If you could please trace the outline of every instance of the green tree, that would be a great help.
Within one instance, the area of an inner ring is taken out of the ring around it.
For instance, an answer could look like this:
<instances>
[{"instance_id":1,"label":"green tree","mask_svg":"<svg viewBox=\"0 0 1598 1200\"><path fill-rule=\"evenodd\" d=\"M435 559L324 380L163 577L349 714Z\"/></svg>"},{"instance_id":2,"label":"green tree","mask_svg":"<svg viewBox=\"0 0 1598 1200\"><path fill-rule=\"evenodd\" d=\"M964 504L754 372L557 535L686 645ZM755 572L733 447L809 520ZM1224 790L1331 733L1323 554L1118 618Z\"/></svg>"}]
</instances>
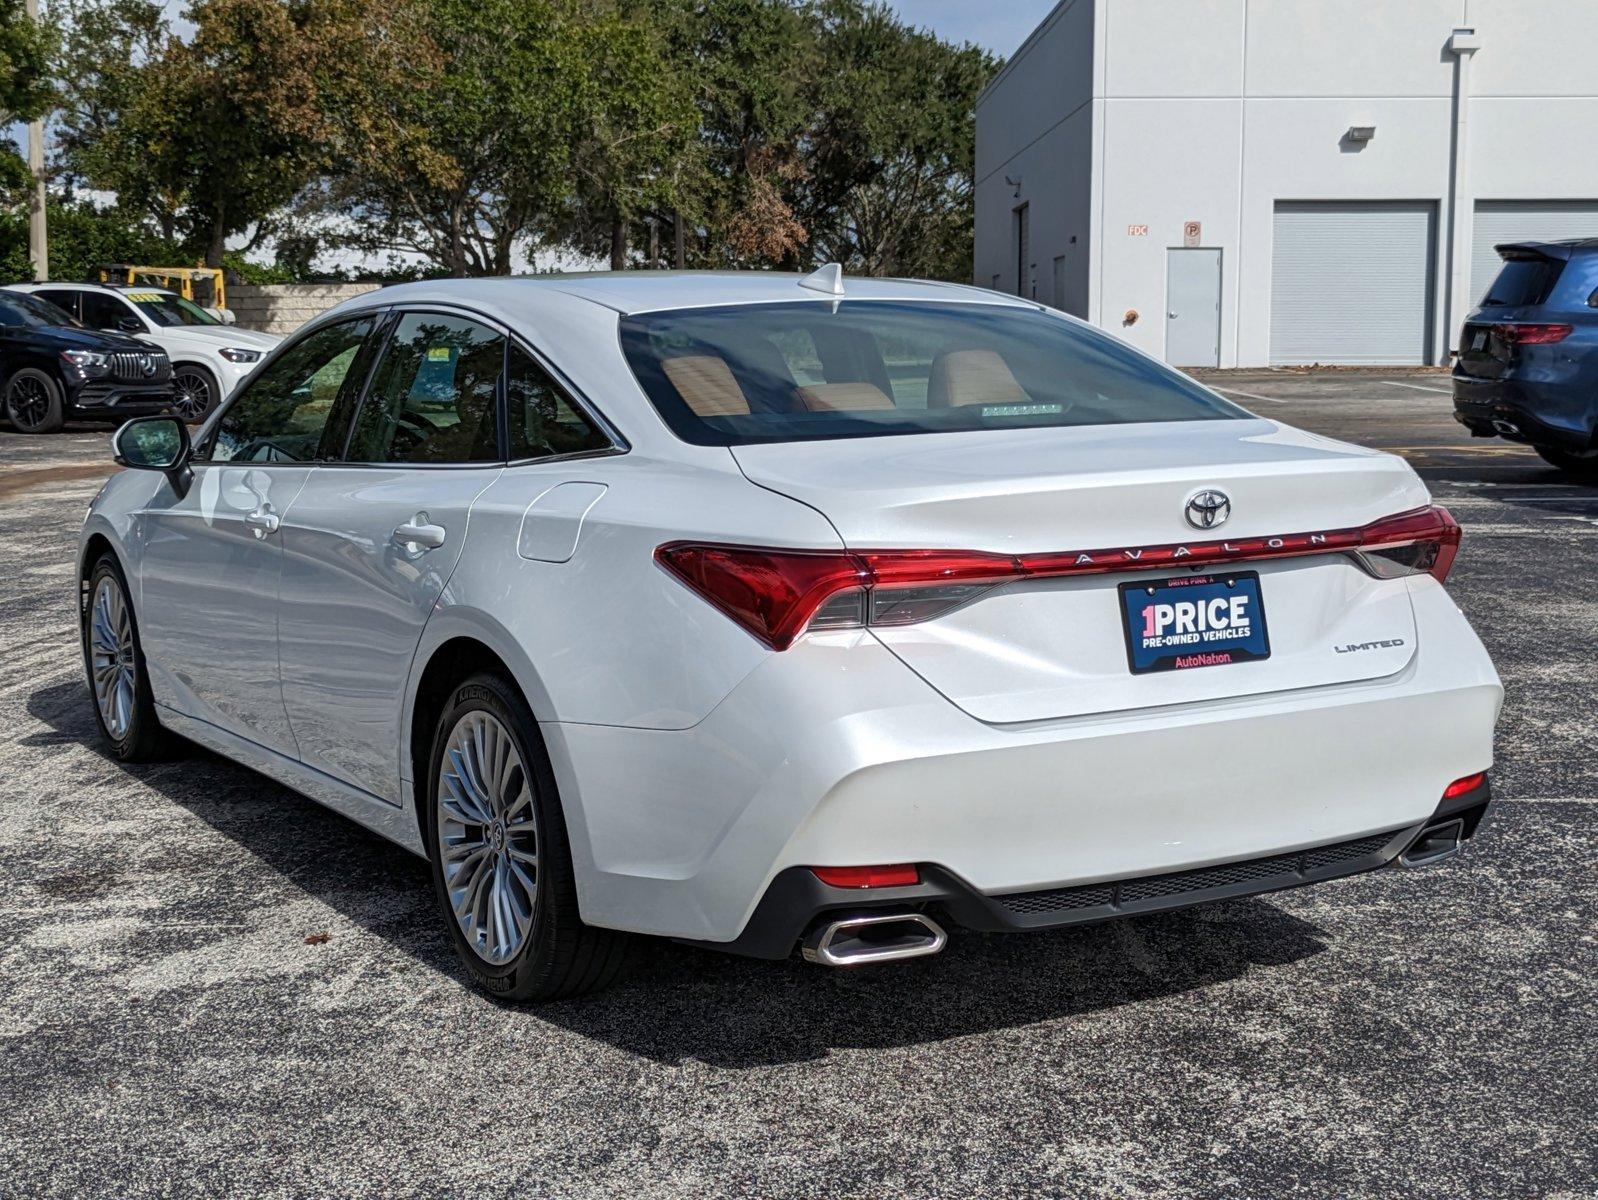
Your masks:
<instances>
[{"instance_id":1,"label":"green tree","mask_svg":"<svg viewBox=\"0 0 1598 1200\"><path fill-rule=\"evenodd\" d=\"M98 209L88 202L51 199L45 207L49 229L51 277L58 279L79 280L94 278L97 266L107 262L170 262L180 248L152 233L144 219L117 209ZM28 251L28 214L19 208L0 213L0 283L32 281L34 275Z\"/></svg>"},{"instance_id":2,"label":"green tree","mask_svg":"<svg viewBox=\"0 0 1598 1200\"><path fill-rule=\"evenodd\" d=\"M566 134L580 74L580 46L571 25L549 0L410 0L407 11L397 15L393 34L409 48L386 65L373 56L363 73L347 73L337 108L336 154L327 207L350 221L348 243L366 251L420 254L455 276L509 273L517 243L546 236L568 192L571 152Z\"/></svg>"},{"instance_id":3,"label":"green tree","mask_svg":"<svg viewBox=\"0 0 1598 1200\"><path fill-rule=\"evenodd\" d=\"M619 11L590 12L586 19L573 20L575 83L566 118L571 171L567 235L580 246L608 254L612 269L623 269L629 262L629 231L639 218L693 210L703 180L699 134L699 114L685 76L666 55L665 39L646 22Z\"/></svg>"},{"instance_id":4,"label":"green tree","mask_svg":"<svg viewBox=\"0 0 1598 1200\"><path fill-rule=\"evenodd\" d=\"M882 4L863 5L854 0L824 0L811 9L823 61L812 127L805 141L805 171L796 193L795 210L809 231L812 262L838 261L853 273L963 278L969 276L973 217L974 109L977 96L999 63L977 46L955 46L924 31L908 28Z\"/></svg>"},{"instance_id":5,"label":"green tree","mask_svg":"<svg viewBox=\"0 0 1598 1200\"><path fill-rule=\"evenodd\" d=\"M176 234L209 265L221 265L229 236L251 231L254 245L274 231L273 219L328 162L330 83L372 49L368 33L382 0L196 0L186 12L195 29L188 41L172 36L155 0L80 0L69 16L72 29L64 62L66 112L62 121L65 164L82 182L115 192L123 208L149 214L163 234Z\"/></svg>"},{"instance_id":6,"label":"green tree","mask_svg":"<svg viewBox=\"0 0 1598 1200\"><path fill-rule=\"evenodd\" d=\"M54 94L49 65L56 41L53 29L28 17L24 0L0 0L0 122L30 121L43 115L52 105ZM14 147L0 140L0 197L7 203L16 203L32 181L26 165Z\"/></svg>"}]
</instances>

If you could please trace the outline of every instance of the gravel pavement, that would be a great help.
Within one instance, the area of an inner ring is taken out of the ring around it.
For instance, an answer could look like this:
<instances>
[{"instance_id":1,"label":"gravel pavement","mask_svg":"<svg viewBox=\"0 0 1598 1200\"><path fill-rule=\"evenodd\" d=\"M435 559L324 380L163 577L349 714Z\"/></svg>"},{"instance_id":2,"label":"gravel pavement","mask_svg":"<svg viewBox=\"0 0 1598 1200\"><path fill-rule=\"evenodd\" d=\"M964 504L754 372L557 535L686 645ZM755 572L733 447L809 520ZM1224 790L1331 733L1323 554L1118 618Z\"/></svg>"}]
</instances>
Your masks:
<instances>
[{"instance_id":1,"label":"gravel pavement","mask_svg":"<svg viewBox=\"0 0 1598 1200\"><path fill-rule=\"evenodd\" d=\"M120 767L97 747L75 641L72 556L76 527L108 464L104 429L28 439L0 429L0 645L0 1196L119 1196L930 1197L1238 1196L1593 1197L1598 1194L1598 723L1598 491L1569 486L1525 449L1471 440L1449 420L1445 375L1263 372L1213 378L1258 413L1407 454L1468 531L1450 587L1493 652L1509 691L1499 739L1495 810L1465 857L1433 870L1390 870L1295 892L1056 933L1006 937L958 933L939 958L851 973L742 960L667 944L649 946L630 981L595 998L538 1009L504 1008L466 987L431 901L424 864L309 801L205 752L158 766Z\"/></svg>"}]
</instances>

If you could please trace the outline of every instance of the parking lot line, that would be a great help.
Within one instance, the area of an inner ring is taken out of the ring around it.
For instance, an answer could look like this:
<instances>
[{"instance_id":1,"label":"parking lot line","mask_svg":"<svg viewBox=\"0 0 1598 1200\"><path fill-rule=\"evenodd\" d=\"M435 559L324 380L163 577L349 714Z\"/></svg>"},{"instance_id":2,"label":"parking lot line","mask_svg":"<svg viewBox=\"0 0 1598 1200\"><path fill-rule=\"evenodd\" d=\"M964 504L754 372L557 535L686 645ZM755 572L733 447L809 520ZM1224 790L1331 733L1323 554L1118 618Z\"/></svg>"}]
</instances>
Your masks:
<instances>
[{"instance_id":1,"label":"parking lot line","mask_svg":"<svg viewBox=\"0 0 1598 1200\"><path fill-rule=\"evenodd\" d=\"M1453 395L1451 389L1444 389L1390 380L1381 380L1380 382L1387 385L1407 388L1444 395Z\"/></svg>"},{"instance_id":2,"label":"parking lot line","mask_svg":"<svg viewBox=\"0 0 1598 1200\"><path fill-rule=\"evenodd\" d=\"M1210 389L1223 393L1276 404L1286 404L1288 401L1230 388L1209 384Z\"/></svg>"}]
</instances>

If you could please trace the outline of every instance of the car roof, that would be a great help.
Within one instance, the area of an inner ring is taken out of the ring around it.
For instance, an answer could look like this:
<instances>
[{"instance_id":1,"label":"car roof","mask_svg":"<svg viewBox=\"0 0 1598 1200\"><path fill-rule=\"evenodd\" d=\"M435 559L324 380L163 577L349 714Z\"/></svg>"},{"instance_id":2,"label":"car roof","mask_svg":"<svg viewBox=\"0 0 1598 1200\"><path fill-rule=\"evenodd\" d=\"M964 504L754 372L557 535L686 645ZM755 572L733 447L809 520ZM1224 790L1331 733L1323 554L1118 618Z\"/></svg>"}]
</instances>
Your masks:
<instances>
[{"instance_id":1,"label":"car roof","mask_svg":"<svg viewBox=\"0 0 1598 1200\"><path fill-rule=\"evenodd\" d=\"M121 294L134 293L154 293L177 295L173 290L154 285L149 286L105 283L97 281L81 281L53 280L41 283L34 282L12 285L13 289L34 292L44 290L74 289L81 288L116 292Z\"/></svg>"},{"instance_id":2,"label":"car roof","mask_svg":"<svg viewBox=\"0 0 1598 1200\"><path fill-rule=\"evenodd\" d=\"M906 279L843 277L841 295L801 285L809 275L760 271L683 271L633 270L625 271L418 281L386 287L359 298L371 304L452 300L461 303L478 302L498 308L515 305L517 295L564 293L624 314L697 307L807 300L910 300L977 303L1036 308L1035 302L970 285Z\"/></svg>"}]
</instances>

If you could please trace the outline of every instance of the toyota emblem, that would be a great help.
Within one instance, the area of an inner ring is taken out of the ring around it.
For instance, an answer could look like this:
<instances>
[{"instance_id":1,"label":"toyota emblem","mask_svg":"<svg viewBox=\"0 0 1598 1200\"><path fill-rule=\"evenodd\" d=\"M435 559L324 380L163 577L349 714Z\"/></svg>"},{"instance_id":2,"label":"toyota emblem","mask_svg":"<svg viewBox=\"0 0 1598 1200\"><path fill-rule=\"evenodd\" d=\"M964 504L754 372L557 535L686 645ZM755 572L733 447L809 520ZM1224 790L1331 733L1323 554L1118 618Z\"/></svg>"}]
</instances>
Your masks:
<instances>
[{"instance_id":1,"label":"toyota emblem","mask_svg":"<svg viewBox=\"0 0 1598 1200\"><path fill-rule=\"evenodd\" d=\"M1207 489L1197 493L1188 499L1185 508L1185 516L1188 523L1196 529L1207 530L1221 525L1229 518L1231 511L1231 502L1227 494L1218 490Z\"/></svg>"}]
</instances>

